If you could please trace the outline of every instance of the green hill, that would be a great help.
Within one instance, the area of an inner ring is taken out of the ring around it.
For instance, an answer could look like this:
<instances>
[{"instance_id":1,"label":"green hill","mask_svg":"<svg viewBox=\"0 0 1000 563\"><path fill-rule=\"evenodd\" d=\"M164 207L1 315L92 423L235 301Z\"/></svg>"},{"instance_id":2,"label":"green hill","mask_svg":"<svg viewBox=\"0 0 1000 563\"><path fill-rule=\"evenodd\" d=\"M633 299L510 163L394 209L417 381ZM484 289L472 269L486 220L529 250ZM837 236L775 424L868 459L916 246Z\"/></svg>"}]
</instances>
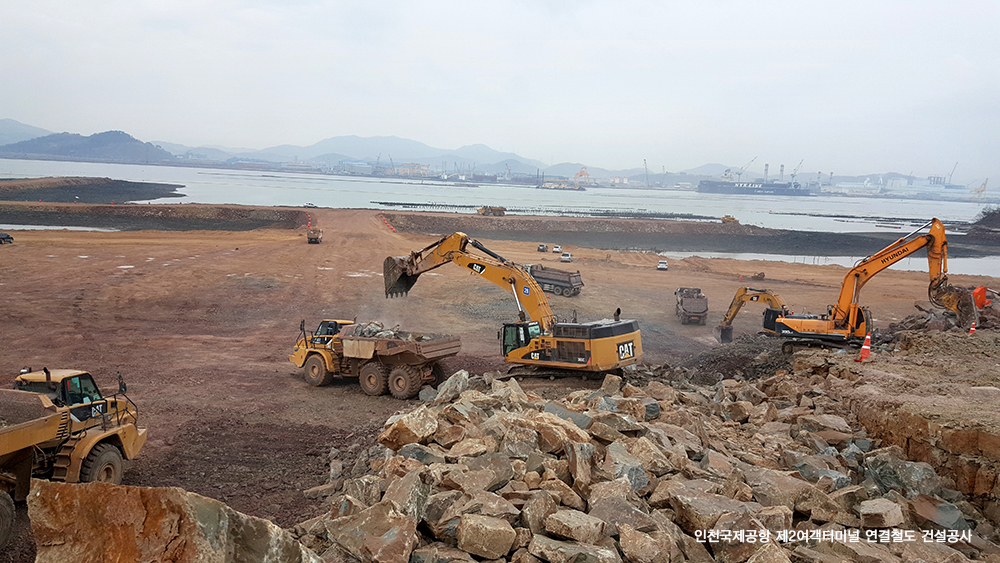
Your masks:
<instances>
[{"instance_id":1,"label":"green hill","mask_svg":"<svg viewBox=\"0 0 1000 563\"><path fill-rule=\"evenodd\" d=\"M0 154L23 156L42 156L138 163L172 161L176 160L170 153L150 143L144 143L122 131L108 131L87 136L68 133L59 133L6 145L0 147Z\"/></svg>"}]
</instances>

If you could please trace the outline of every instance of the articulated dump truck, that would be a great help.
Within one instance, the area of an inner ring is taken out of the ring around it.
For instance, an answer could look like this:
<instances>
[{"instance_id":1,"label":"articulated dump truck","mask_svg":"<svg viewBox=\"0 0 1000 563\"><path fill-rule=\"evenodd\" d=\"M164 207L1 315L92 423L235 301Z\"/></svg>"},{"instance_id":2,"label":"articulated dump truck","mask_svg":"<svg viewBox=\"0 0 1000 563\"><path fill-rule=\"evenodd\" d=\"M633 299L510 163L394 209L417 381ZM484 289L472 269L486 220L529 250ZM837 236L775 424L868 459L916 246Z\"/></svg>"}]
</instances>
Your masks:
<instances>
[{"instance_id":1,"label":"articulated dump truck","mask_svg":"<svg viewBox=\"0 0 1000 563\"><path fill-rule=\"evenodd\" d=\"M125 386L119 375L119 394L104 398L90 374L82 371L64 369L52 370L44 369L40 372L29 371L16 377L14 390L0 389L0 552L9 539L14 515L14 501L23 502L27 498L31 477L71 483L98 481L121 484L125 461L133 459L146 442L146 430L136 427L138 411L134 403L125 396Z\"/></svg>"},{"instance_id":2,"label":"articulated dump truck","mask_svg":"<svg viewBox=\"0 0 1000 563\"><path fill-rule=\"evenodd\" d=\"M389 393L398 399L408 399L417 394L423 384L438 384L448 376L441 360L458 353L461 348L461 338L449 335L409 332L385 328L377 322L359 324L352 320L323 320L312 334L306 333L304 322L300 323L300 337L288 359L297 366L305 369L305 380L315 386L328 385L337 376L358 379L363 392L375 396Z\"/></svg>"}]
</instances>

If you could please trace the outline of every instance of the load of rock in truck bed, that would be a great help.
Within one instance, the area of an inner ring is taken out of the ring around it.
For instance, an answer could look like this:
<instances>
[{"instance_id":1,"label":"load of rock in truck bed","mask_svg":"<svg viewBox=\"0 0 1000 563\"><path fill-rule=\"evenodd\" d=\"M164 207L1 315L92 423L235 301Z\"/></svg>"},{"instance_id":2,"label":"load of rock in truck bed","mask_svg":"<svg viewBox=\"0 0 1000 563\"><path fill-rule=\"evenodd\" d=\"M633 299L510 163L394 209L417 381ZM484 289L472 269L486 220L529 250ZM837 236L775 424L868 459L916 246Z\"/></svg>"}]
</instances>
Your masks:
<instances>
[{"instance_id":1,"label":"load of rock in truck bed","mask_svg":"<svg viewBox=\"0 0 1000 563\"><path fill-rule=\"evenodd\" d=\"M450 335L402 331L398 324L390 328L385 328L382 322L376 321L365 323L360 323L354 326L352 334L345 334L345 336L350 336L385 339L402 340L420 342L452 338Z\"/></svg>"}]
</instances>

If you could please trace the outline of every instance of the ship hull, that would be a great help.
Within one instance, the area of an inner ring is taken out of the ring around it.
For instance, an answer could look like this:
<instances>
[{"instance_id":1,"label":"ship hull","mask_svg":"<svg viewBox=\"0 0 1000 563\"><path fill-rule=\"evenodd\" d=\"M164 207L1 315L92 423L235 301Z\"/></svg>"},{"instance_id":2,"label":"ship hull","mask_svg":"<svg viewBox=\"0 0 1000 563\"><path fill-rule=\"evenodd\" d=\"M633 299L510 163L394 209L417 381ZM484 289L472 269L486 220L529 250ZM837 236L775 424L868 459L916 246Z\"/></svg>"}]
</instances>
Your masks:
<instances>
[{"instance_id":1,"label":"ship hull","mask_svg":"<svg viewBox=\"0 0 1000 563\"><path fill-rule=\"evenodd\" d=\"M773 183L751 182L738 182L703 180L699 183L697 191L701 193L710 193L752 195L802 196L812 195L810 191L797 183Z\"/></svg>"}]
</instances>

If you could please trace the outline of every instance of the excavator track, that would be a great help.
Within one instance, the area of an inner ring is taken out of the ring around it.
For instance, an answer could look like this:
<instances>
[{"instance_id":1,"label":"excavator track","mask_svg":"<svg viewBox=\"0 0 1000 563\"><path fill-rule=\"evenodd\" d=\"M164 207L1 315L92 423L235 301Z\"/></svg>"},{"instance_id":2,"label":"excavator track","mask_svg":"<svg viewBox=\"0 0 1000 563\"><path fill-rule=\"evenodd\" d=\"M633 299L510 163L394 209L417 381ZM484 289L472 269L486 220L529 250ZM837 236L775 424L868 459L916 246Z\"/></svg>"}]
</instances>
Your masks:
<instances>
[{"instance_id":1,"label":"excavator track","mask_svg":"<svg viewBox=\"0 0 1000 563\"><path fill-rule=\"evenodd\" d=\"M551 378L549 379L576 377L582 377L595 380L603 378L606 374L612 374L621 376L624 372L620 368L603 372L596 372L563 369L529 365L514 365L508 369L507 373L501 376L501 379L515 377L542 378Z\"/></svg>"}]
</instances>

